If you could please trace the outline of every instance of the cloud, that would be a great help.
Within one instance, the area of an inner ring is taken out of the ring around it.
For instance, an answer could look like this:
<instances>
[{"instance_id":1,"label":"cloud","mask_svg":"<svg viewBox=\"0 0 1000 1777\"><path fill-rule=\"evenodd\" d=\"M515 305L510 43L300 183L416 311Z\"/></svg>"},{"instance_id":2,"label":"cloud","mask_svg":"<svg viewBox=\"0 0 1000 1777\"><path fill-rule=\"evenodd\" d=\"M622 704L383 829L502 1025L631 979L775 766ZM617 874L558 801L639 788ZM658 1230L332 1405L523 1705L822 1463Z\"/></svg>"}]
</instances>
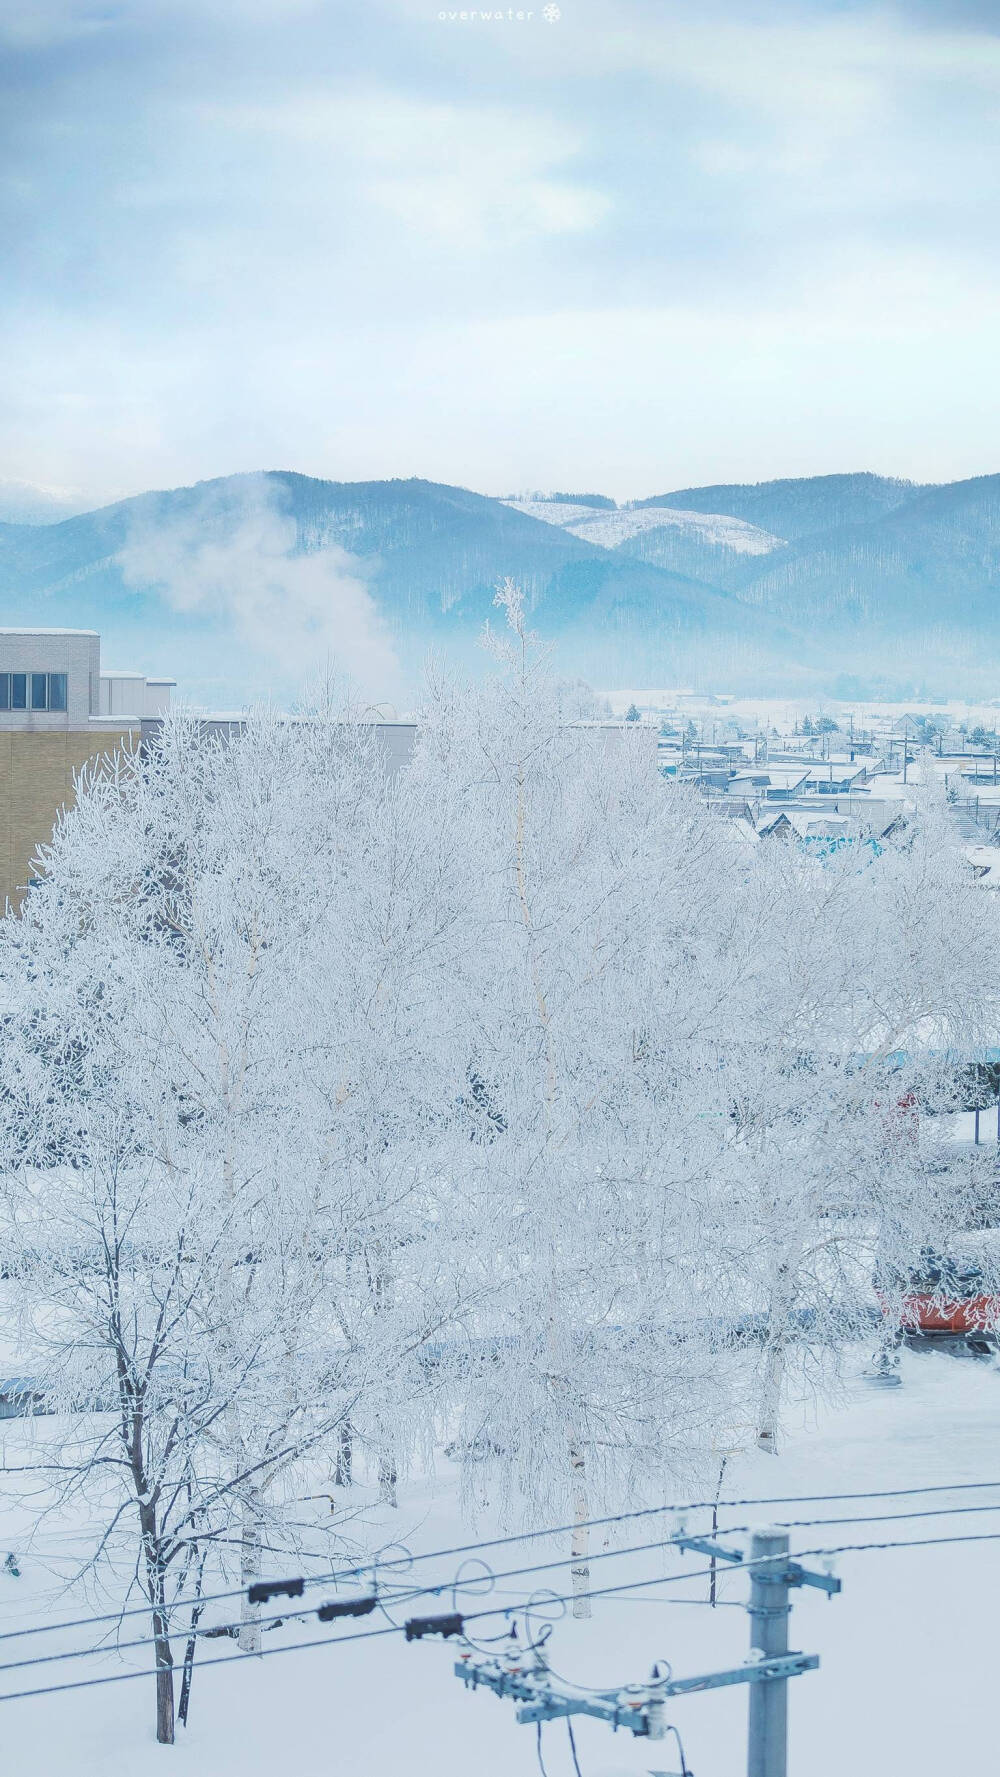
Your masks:
<instances>
[{"instance_id":1,"label":"cloud","mask_svg":"<svg viewBox=\"0 0 1000 1777\"><path fill-rule=\"evenodd\" d=\"M197 126L215 128L244 141L253 156L264 141L308 178L326 174L393 219L397 229L416 239L482 251L516 245L533 237L591 229L603 218L611 202L606 192L574 175L573 164L585 146L582 131L554 119L517 111L508 105L475 106L447 103L370 86L366 91L341 96L334 106L323 89L300 90L293 101L227 105L214 101L194 107Z\"/></svg>"},{"instance_id":2,"label":"cloud","mask_svg":"<svg viewBox=\"0 0 1000 1777\"><path fill-rule=\"evenodd\" d=\"M279 695L303 690L311 679L332 667L368 695L392 696L399 687L400 667L368 586L369 566L332 542L306 554L299 547L295 519L279 510L270 485L261 477L248 477L241 485L234 510L232 488L196 490L196 499L163 521L147 515L137 520L118 559L126 585L141 592L155 591L178 617L206 620L212 631L244 655L244 677L263 668Z\"/></svg>"},{"instance_id":3,"label":"cloud","mask_svg":"<svg viewBox=\"0 0 1000 1777\"><path fill-rule=\"evenodd\" d=\"M624 495L644 484L731 477L730 440L757 437L763 457L790 473L832 468L826 413L850 395L861 462L895 415L919 478L943 479L967 467L1000 394L1000 367L986 314L997 298L1000 47L987 0L935 9L932 0L777 0L749 9L737 0L566 0L559 25L449 26L425 0L129 0L41 0L38 30L0 65L0 233L6 250L0 307L5 402L0 422L0 475L119 492L278 464L348 480L414 473L486 489L583 481ZM804 380L793 425L745 364L739 342L775 317ZM827 368L807 342L840 331L845 287L859 322L855 357L845 348ZM938 361L959 372L945 405L928 421L924 394ZM469 337L510 343L501 362L470 350ZM919 338L909 319L916 304L929 318ZM697 316L698 361L690 361L691 314Z\"/></svg>"}]
</instances>

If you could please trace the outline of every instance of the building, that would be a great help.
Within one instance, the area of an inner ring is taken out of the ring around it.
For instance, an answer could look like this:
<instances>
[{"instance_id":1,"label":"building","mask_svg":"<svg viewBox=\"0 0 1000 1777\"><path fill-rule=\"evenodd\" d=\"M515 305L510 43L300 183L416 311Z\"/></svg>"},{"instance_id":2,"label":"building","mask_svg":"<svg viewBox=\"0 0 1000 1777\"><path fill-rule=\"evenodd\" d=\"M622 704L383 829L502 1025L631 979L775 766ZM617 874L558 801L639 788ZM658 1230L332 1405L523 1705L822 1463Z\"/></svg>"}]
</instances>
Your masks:
<instances>
[{"instance_id":1,"label":"building","mask_svg":"<svg viewBox=\"0 0 1000 1777\"><path fill-rule=\"evenodd\" d=\"M149 678L136 673L102 673L98 631L59 629L0 629L0 905L18 906L31 879L31 865L39 847L49 841L60 810L72 802L76 773L94 757L139 744L144 723L155 721L168 710L174 680Z\"/></svg>"},{"instance_id":2,"label":"building","mask_svg":"<svg viewBox=\"0 0 1000 1777\"><path fill-rule=\"evenodd\" d=\"M806 793L824 795L845 795L865 785L869 775L867 763L829 758L811 765L805 786Z\"/></svg>"},{"instance_id":3,"label":"building","mask_svg":"<svg viewBox=\"0 0 1000 1777\"><path fill-rule=\"evenodd\" d=\"M766 802L789 801L804 793L809 773L807 766L780 767L765 765L734 773L727 782L727 793L745 800L756 798Z\"/></svg>"}]
</instances>

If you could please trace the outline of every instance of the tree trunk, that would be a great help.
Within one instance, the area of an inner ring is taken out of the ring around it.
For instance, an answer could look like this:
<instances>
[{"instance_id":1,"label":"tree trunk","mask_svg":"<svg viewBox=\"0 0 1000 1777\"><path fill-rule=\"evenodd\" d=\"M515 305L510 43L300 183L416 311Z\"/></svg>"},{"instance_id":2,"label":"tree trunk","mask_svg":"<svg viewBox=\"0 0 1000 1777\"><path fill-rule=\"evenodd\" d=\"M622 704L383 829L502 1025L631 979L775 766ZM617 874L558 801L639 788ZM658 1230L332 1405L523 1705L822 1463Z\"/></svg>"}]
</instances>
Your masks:
<instances>
[{"instance_id":1,"label":"tree trunk","mask_svg":"<svg viewBox=\"0 0 1000 1777\"><path fill-rule=\"evenodd\" d=\"M157 1715L157 1741L161 1744L173 1744L175 1736L174 1727L174 1701L173 1660L168 1633L168 1624L165 1615L158 1611L153 1612L155 1643Z\"/></svg>"},{"instance_id":2,"label":"tree trunk","mask_svg":"<svg viewBox=\"0 0 1000 1777\"><path fill-rule=\"evenodd\" d=\"M766 1340L764 1350L757 1438L757 1449L776 1455L785 1365L792 1301L789 1286L791 1267L786 1257L777 1265L772 1288Z\"/></svg>"},{"instance_id":3,"label":"tree trunk","mask_svg":"<svg viewBox=\"0 0 1000 1777\"><path fill-rule=\"evenodd\" d=\"M352 1463L353 1459L352 1440L352 1428L349 1422L344 1422L339 1429L334 1480L334 1486L347 1487L352 1486Z\"/></svg>"},{"instance_id":4,"label":"tree trunk","mask_svg":"<svg viewBox=\"0 0 1000 1777\"><path fill-rule=\"evenodd\" d=\"M379 1455L378 1471L380 1503L396 1508L398 1504L397 1493L397 1470L395 1462L390 1454L384 1452Z\"/></svg>"},{"instance_id":5,"label":"tree trunk","mask_svg":"<svg viewBox=\"0 0 1000 1777\"><path fill-rule=\"evenodd\" d=\"M571 1440L569 1450L570 1464L573 1480L573 1512L574 1526L571 1542L571 1588L573 1596L572 1613L575 1618L587 1618L591 1616L589 1549L589 1528L586 1522L589 1516L589 1505L586 1481L585 1458L583 1452L575 1442Z\"/></svg>"},{"instance_id":6,"label":"tree trunk","mask_svg":"<svg viewBox=\"0 0 1000 1777\"><path fill-rule=\"evenodd\" d=\"M157 1741L161 1744L173 1744L175 1739L173 1664L169 1635L169 1614L166 1607L165 1592L166 1578L157 1526L155 1506L143 1500L138 1507L146 1570L146 1587L152 1611L156 1681L156 1705Z\"/></svg>"},{"instance_id":7,"label":"tree trunk","mask_svg":"<svg viewBox=\"0 0 1000 1777\"><path fill-rule=\"evenodd\" d=\"M199 1558L195 1594L197 1601L192 1610L189 1631L189 1637L186 1645L183 1663L180 1696L178 1706L178 1719L182 1725L187 1726L194 1663L197 1644L197 1630L204 1606L202 1602L203 1581L206 1556L203 1552Z\"/></svg>"},{"instance_id":8,"label":"tree trunk","mask_svg":"<svg viewBox=\"0 0 1000 1777\"><path fill-rule=\"evenodd\" d=\"M757 1438L757 1449L773 1454L777 1454L777 1440L780 1418L781 1397L784 1372L785 1340L782 1334L769 1337L766 1347L761 1391Z\"/></svg>"},{"instance_id":9,"label":"tree trunk","mask_svg":"<svg viewBox=\"0 0 1000 1777\"><path fill-rule=\"evenodd\" d=\"M242 1509L243 1523L241 1549L241 1584L244 1589L241 1605L241 1618L238 1642L240 1651L246 1653L260 1653L261 1633L259 1619L259 1606L250 1603L246 1590L260 1577L260 1565L262 1538L262 1499L258 1489L251 1488L244 1500Z\"/></svg>"}]
</instances>

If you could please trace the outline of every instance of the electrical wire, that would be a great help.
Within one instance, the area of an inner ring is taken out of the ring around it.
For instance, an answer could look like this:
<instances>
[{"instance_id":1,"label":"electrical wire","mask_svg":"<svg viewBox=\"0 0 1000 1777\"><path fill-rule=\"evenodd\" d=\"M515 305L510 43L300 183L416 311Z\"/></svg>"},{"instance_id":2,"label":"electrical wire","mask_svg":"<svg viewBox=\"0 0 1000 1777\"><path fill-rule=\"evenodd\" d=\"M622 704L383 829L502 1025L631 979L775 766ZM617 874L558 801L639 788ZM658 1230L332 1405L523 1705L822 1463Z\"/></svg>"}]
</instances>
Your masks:
<instances>
[{"instance_id":1,"label":"electrical wire","mask_svg":"<svg viewBox=\"0 0 1000 1777\"><path fill-rule=\"evenodd\" d=\"M406 1624L337 1636L332 1641L329 1637L250 1652L216 1656L199 1662L199 1671L217 1665L229 1665L251 1659L259 1661L273 1656L381 1638L405 1631ZM799 1551L789 1557L796 1561L809 1557L833 1556L848 1553L969 1543L1000 1541L1000 1533L971 1533L952 1537L850 1544ZM155 1668L105 1675L93 1679L77 1680L11 1693L0 1693L0 1703L155 1676ZM626 1581L576 1594L553 1595L553 1602L573 1603L574 1597L592 1599L617 1596L622 1592L671 1583L671 1579L684 1580L708 1576L712 1570L707 1568L673 1576L658 1576L646 1581ZM488 1617L516 1615L519 1606L497 1606L463 1616L463 1625ZM769 1556L742 1563L739 1571L751 1571L757 1566L773 1563L775 1556Z\"/></svg>"},{"instance_id":2,"label":"electrical wire","mask_svg":"<svg viewBox=\"0 0 1000 1777\"><path fill-rule=\"evenodd\" d=\"M574 1732L571 1718L567 1715L565 1719L567 1728L572 1759L575 1773L575 1777L582 1777L582 1774L578 1758Z\"/></svg>"},{"instance_id":3,"label":"electrical wire","mask_svg":"<svg viewBox=\"0 0 1000 1777\"><path fill-rule=\"evenodd\" d=\"M848 1501L919 1496L1000 1488L1000 1480L956 1483L918 1487L823 1494L754 1496L663 1505L532 1530L414 1554L397 1542L386 1546L405 1548L402 1557L386 1562L377 1555L353 1567L326 1571L319 1574L303 1576L304 1586L331 1584L404 1566L407 1570L414 1562L475 1553L480 1550L548 1538L585 1529L594 1529L647 1517L719 1508L727 1510L760 1505L840 1503ZM128 1617L149 1614L149 1604L100 1615L45 1624L0 1633L0 1641L123 1620ZM198 1597L178 1597L166 1607L172 1612L199 1603L203 1605L245 1596L245 1586ZM788 1521L798 1526L839 1520L816 1520ZM875 1521L859 1516L858 1522Z\"/></svg>"},{"instance_id":4,"label":"electrical wire","mask_svg":"<svg viewBox=\"0 0 1000 1777\"><path fill-rule=\"evenodd\" d=\"M90 1657L111 1651L118 1653L156 1645L167 1637L147 1636L124 1642L116 1642L112 1649L100 1643L84 1648L77 1648L64 1652L20 1659L0 1664L0 1673L38 1665ZM302 1621L317 1614L315 1609L293 1610L253 1619L251 1626L263 1629L275 1627L287 1622ZM241 1624L222 1624L175 1632L196 1641L222 1638L230 1632L234 1638ZM422 1594L420 1589L412 1589L398 1595L390 1594L389 1603L404 1603ZM396 1622L383 1607L381 1612L396 1629L403 1630L403 1625ZM378 1606L382 1606L382 1599L376 1595Z\"/></svg>"},{"instance_id":5,"label":"electrical wire","mask_svg":"<svg viewBox=\"0 0 1000 1777\"><path fill-rule=\"evenodd\" d=\"M569 1555L544 1563L531 1563L518 1568L495 1572L480 1562L485 1571L462 1582L462 1568L450 1581L406 1588L384 1598L376 1586L377 1607L395 1629L402 1628L389 1613L387 1605L399 1606L421 1596L438 1597L451 1590L453 1608L457 1611L457 1593L485 1583L487 1597L495 1590L498 1581L523 1578L567 1567L580 1557ZM818 1528L825 1524L845 1524L879 1522L931 1516L940 1517L1000 1510L999 1505L947 1508L937 1512L921 1511L825 1519L778 1521L781 1528ZM688 1539L684 1532L674 1537L598 1551L587 1557L588 1564L674 1547L683 1547ZM75 1648L59 1653L0 1663L0 1673L44 1663L56 1663L95 1655L108 1651L99 1643L85 1649ZM262 1628L285 1621L300 1620L315 1613L310 1610L286 1610L258 1620ZM162 1637L146 1636L116 1644L116 1652L157 1645ZM694 1578L707 1569L658 1576L665 1586ZM746 1524L719 1527L715 1536L747 1535L752 1528ZM210 1625L194 1632L197 1639L210 1639L219 1634L221 1625ZM901 1543L853 1545L857 1548L882 1548L909 1545ZM709 1600L662 1600L666 1603L709 1604ZM742 1560L733 1563L734 1568L745 1570L749 1563ZM633 1590L652 1582L631 1582ZM553 1594L545 1602L565 1602ZM526 1616L530 1616L532 1605L521 1606Z\"/></svg>"},{"instance_id":6,"label":"electrical wire","mask_svg":"<svg viewBox=\"0 0 1000 1777\"><path fill-rule=\"evenodd\" d=\"M547 1563L537 1563L495 1574L491 1571L473 1577L463 1588L460 1571L452 1580L422 1586L416 1585L389 1595L386 1603L397 1606L422 1596L439 1597L451 1590L453 1607L457 1610L457 1592L488 1580L486 1596L492 1592L498 1579L519 1578L572 1565L579 1558L571 1554ZM108 1651L100 1642L90 1647L0 1663L0 1673L44 1663L51 1663L96 1655ZM599 1551L587 1558L592 1562L649 1552L676 1545L676 1538ZM288 1620L300 1620L315 1613L311 1610L291 1608L259 1620L261 1626ZM146 1636L116 1645L116 1651L134 1650L141 1647L157 1645L164 1637ZM395 1622L376 1588L377 1605L393 1627L401 1630L404 1626ZM197 1640L219 1634L219 1626L210 1625L194 1632ZM743 1533L749 1527L740 1526L731 1528L730 1534ZM673 1577L688 1578L686 1574Z\"/></svg>"},{"instance_id":7,"label":"electrical wire","mask_svg":"<svg viewBox=\"0 0 1000 1777\"><path fill-rule=\"evenodd\" d=\"M848 1516L785 1520L774 1520L775 1528L813 1528L825 1525L841 1525L859 1523L871 1523L935 1517L939 1518L998 1511L1000 1507L999 1503L982 1505L934 1508L911 1511L873 1514L858 1514ZM713 1534L723 1535L725 1531L721 1530Z\"/></svg>"},{"instance_id":8,"label":"electrical wire","mask_svg":"<svg viewBox=\"0 0 1000 1777\"><path fill-rule=\"evenodd\" d=\"M693 1777L687 1764L683 1743L679 1731L673 1723L668 1724L668 1731L674 1734L677 1744L681 1765L680 1777Z\"/></svg>"}]
</instances>

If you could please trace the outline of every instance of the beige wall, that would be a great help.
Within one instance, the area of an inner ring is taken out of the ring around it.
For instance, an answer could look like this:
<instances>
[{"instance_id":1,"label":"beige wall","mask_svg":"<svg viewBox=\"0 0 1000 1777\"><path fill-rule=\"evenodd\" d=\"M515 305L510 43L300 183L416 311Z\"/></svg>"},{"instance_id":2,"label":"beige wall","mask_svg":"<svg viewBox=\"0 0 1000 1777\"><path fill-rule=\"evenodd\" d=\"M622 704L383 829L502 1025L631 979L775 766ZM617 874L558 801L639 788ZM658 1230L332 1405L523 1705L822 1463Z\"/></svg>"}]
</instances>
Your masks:
<instances>
[{"instance_id":1,"label":"beige wall","mask_svg":"<svg viewBox=\"0 0 1000 1777\"><path fill-rule=\"evenodd\" d=\"M130 726L96 732L65 730L58 732L0 732L0 911L7 901L19 906L30 875L30 863L40 844L50 841L59 810L73 803L73 777L90 758L138 743L138 729Z\"/></svg>"}]
</instances>

